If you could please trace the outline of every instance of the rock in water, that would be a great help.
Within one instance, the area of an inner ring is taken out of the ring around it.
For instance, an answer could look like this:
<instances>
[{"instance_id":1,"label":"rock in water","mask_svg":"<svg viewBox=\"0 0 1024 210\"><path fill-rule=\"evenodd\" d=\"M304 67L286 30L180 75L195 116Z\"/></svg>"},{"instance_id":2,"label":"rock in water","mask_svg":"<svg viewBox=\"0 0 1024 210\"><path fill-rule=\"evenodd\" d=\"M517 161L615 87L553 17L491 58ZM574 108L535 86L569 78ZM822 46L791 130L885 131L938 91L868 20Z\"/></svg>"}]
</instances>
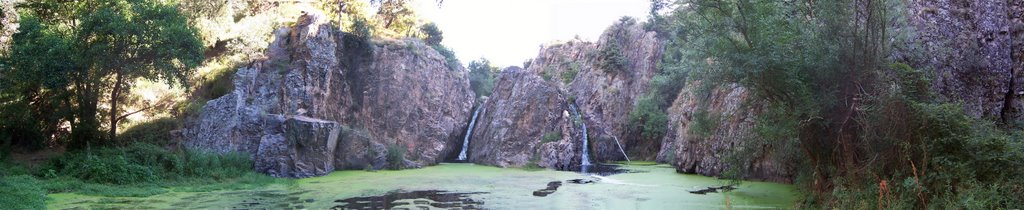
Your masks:
<instances>
[{"instance_id":1,"label":"rock in water","mask_svg":"<svg viewBox=\"0 0 1024 210\"><path fill-rule=\"evenodd\" d=\"M474 97L469 86L468 75L462 66L448 66L443 56L417 39L393 40L364 40L342 32L325 22L326 18L317 18L315 13L308 13L308 23L278 30L265 58L237 71L233 78L234 91L206 103L198 117L191 119L182 133L188 147L219 152L242 151L252 155L260 171L283 177L299 177L323 175L335 169L368 169L418 167L437 163L457 149L461 141L458 137L467 125ZM400 159L387 161L387 152L400 152Z\"/></svg>"}]
</instances>

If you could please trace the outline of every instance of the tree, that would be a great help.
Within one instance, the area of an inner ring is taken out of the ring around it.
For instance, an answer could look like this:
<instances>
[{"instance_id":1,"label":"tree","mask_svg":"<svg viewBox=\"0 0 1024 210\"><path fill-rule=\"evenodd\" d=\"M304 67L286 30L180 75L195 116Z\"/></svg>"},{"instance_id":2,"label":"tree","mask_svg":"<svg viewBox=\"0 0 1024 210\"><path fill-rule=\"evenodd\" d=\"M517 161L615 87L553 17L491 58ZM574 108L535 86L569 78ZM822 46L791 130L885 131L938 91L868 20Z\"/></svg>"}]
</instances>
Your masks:
<instances>
[{"instance_id":1,"label":"tree","mask_svg":"<svg viewBox=\"0 0 1024 210\"><path fill-rule=\"evenodd\" d=\"M470 83L471 87L477 96L486 96L490 95L494 87L494 73L498 72L498 68L491 65L490 61L484 58L480 58L479 60L469 62L468 68L470 71Z\"/></svg>"},{"instance_id":2,"label":"tree","mask_svg":"<svg viewBox=\"0 0 1024 210\"><path fill-rule=\"evenodd\" d=\"M203 58L203 47L195 28L189 25L186 17L181 14L176 6L153 0L101 0L66 2L54 0L37 2L27 8L38 14L46 14L38 18L42 28L56 28L53 37L62 37L70 50L61 51L58 44L39 51L58 52L55 56L69 62L66 74L61 76L68 79L68 88L75 103L75 118L72 122L72 146L80 146L91 141L101 138L99 118L106 117L109 123L108 138L112 139L116 137L118 122L128 116L118 109L124 99L123 94L130 90L135 80L141 78L164 81L170 84L185 84L193 69ZM109 111L101 115L99 104L105 102L109 105ZM23 52L14 56L24 56L28 58L41 59L35 55ZM67 11L69 12L53 14L48 11ZM24 71L27 69L15 69L15 71ZM104 101L105 95L110 97Z\"/></svg>"},{"instance_id":3,"label":"tree","mask_svg":"<svg viewBox=\"0 0 1024 210\"><path fill-rule=\"evenodd\" d=\"M439 45L442 41L444 37L443 36L443 32L439 29L435 23L431 22L426 24L422 26L420 30L427 36L424 40L429 45Z\"/></svg>"},{"instance_id":4,"label":"tree","mask_svg":"<svg viewBox=\"0 0 1024 210\"><path fill-rule=\"evenodd\" d=\"M11 144L28 149L41 148L46 141L54 141L58 133L63 133L59 125L63 122L71 120L69 92L65 90L69 82L67 75L74 66L72 61L65 56L71 53L72 47L66 38L62 36L56 28L42 25L38 18L28 16L21 23L20 32L13 35L14 41L10 55L0 58L0 144Z\"/></svg>"}]
</instances>

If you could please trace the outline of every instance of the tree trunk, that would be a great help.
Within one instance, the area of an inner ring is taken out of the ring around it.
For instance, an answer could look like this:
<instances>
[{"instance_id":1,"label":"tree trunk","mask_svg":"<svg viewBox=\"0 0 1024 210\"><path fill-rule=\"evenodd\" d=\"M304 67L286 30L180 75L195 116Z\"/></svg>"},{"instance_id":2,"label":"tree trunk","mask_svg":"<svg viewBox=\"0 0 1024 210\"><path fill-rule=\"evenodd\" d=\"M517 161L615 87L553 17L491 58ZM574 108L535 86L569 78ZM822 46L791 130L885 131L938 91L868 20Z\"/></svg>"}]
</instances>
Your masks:
<instances>
[{"instance_id":1,"label":"tree trunk","mask_svg":"<svg viewBox=\"0 0 1024 210\"><path fill-rule=\"evenodd\" d=\"M92 141L101 135L97 130L100 123L96 116L97 110L97 101L98 97L95 93L92 85L80 81L76 83L76 91L77 93L76 100L78 104L77 117L77 121L72 123L72 137L71 148L76 149L82 149L87 147L89 141Z\"/></svg>"},{"instance_id":2,"label":"tree trunk","mask_svg":"<svg viewBox=\"0 0 1024 210\"><path fill-rule=\"evenodd\" d=\"M109 139L114 142L117 132L117 124L119 120L117 113L118 109L118 100L122 87L123 80L123 76L118 70L115 74L115 83L112 90L111 95L110 101L111 107L109 116L110 120Z\"/></svg>"}]
</instances>

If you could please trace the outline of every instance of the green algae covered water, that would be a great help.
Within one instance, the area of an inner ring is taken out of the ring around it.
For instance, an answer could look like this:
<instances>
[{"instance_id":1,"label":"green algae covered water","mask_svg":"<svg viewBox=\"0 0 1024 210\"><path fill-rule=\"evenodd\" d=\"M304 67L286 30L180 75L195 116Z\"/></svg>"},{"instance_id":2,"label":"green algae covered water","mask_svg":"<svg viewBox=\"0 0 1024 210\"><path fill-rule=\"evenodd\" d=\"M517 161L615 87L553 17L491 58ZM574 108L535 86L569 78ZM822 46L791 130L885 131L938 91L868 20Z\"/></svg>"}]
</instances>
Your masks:
<instances>
[{"instance_id":1,"label":"green algae covered water","mask_svg":"<svg viewBox=\"0 0 1024 210\"><path fill-rule=\"evenodd\" d=\"M73 194L49 194L48 207L54 209L84 208L89 209L125 208L130 209L333 209L511 209L722 209L728 207L739 209L792 208L798 196L791 185L761 182L744 182L731 191L699 195L688 192L726 184L721 180L701 176L678 174L668 165L620 165L629 172L604 176L549 170L531 170L500 168L463 163L446 163L419 169L395 171L338 171L326 176L300 179L288 184L275 184L254 189L204 192L183 192L170 189L168 193L138 198L102 197ZM571 181L594 182L585 184L576 184Z\"/></svg>"}]
</instances>

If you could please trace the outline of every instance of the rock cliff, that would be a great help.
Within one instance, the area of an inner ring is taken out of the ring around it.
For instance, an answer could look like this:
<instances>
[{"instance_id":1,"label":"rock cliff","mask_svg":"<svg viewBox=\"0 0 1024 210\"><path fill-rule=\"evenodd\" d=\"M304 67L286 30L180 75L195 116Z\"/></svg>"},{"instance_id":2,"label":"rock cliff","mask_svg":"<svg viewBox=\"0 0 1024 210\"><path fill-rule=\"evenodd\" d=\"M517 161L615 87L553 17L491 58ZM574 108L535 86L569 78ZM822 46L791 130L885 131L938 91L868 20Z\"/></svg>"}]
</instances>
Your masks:
<instances>
[{"instance_id":1,"label":"rock cliff","mask_svg":"<svg viewBox=\"0 0 1024 210\"><path fill-rule=\"evenodd\" d=\"M932 88L948 101L955 102L963 102L966 110L971 115L992 120L1002 120L1011 124L1020 119L1024 106L1019 99L1024 93L1024 78L1021 71L1024 67L1024 25L1022 18L1024 7L1024 1L983 0L979 1L945 0L927 1L915 0L908 2L907 20L915 30L913 41L919 45L917 48L904 50L899 53L906 61L931 71L934 78Z\"/></svg>"},{"instance_id":2,"label":"rock cliff","mask_svg":"<svg viewBox=\"0 0 1024 210\"><path fill-rule=\"evenodd\" d=\"M660 147L656 144L644 144L634 135L630 134L628 128L629 113L636 104L638 98L649 91L650 79L659 72L655 64L661 59L662 49L662 41L657 38L655 32L644 30L642 25L631 19L623 19L608 28L596 43L574 40L542 48L537 58L533 59L528 67L528 71L547 78L557 84L579 107L580 112L588 126L591 139L590 146L596 161L625 160L617 140L625 150L633 154L650 155ZM611 56L606 55L610 53L620 55L618 62Z\"/></svg>"},{"instance_id":3,"label":"rock cliff","mask_svg":"<svg viewBox=\"0 0 1024 210\"><path fill-rule=\"evenodd\" d=\"M419 167L437 163L458 148L462 141L458 137L467 125L473 101L466 71L460 66L447 66L444 57L418 40L374 40L365 46L362 39L339 31L336 27L326 24L322 17L311 14L300 18L296 26L277 30L265 58L238 70L233 81L235 89L227 95L207 102L200 115L186 126L183 135L190 147L221 152L240 151L252 154L259 171L282 177L302 177L323 175L337 169L367 169Z\"/></svg>"},{"instance_id":4,"label":"rock cliff","mask_svg":"<svg viewBox=\"0 0 1024 210\"><path fill-rule=\"evenodd\" d=\"M567 169L580 163L580 150L582 143L580 139L582 133L574 123L568 111L568 104L565 96L554 83L546 81L537 75L529 73L517 67L511 67L501 72L497 77L494 91L484 104L470 141L468 160L475 163L503 167L522 167L532 163L545 168Z\"/></svg>"},{"instance_id":5,"label":"rock cliff","mask_svg":"<svg viewBox=\"0 0 1024 210\"><path fill-rule=\"evenodd\" d=\"M738 85L716 88L706 95L696 95L694 90L699 84L690 84L682 91L667 112L670 118L668 131L663 140L657 160L676 166L678 172L714 176L718 176L732 166L727 160L732 152L739 150L743 153L755 155L752 161L739 166L748 178L791 183L792 173L781 159L772 155L774 151L767 143L756 143L759 139L751 133L755 123L755 118L761 111L762 107L755 103L749 103L749 94L746 89ZM710 127L694 128L694 122L698 117L709 120Z\"/></svg>"}]
</instances>

